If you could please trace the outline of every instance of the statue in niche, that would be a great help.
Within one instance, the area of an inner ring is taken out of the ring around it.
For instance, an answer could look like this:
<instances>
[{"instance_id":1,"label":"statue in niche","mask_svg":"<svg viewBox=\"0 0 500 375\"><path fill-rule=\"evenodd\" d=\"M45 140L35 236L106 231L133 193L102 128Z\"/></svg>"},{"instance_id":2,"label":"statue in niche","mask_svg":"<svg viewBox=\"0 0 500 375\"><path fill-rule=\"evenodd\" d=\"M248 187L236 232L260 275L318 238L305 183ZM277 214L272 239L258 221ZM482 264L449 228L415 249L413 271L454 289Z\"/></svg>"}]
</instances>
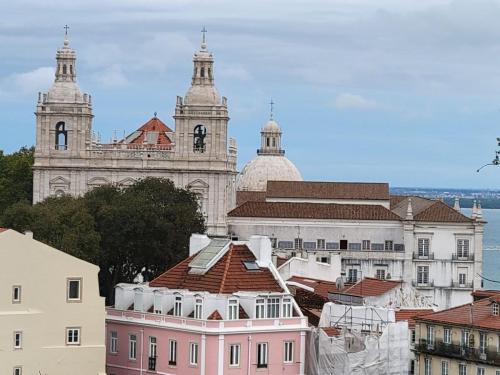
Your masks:
<instances>
[{"instance_id":1,"label":"statue in niche","mask_svg":"<svg viewBox=\"0 0 500 375\"><path fill-rule=\"evenodd\" d=\"M206 145L205 142L205 138L207 133L207 129L202 125L197 125L194 129L193 148L194 152L205 152Z\"/></svg>"}]
</instances>

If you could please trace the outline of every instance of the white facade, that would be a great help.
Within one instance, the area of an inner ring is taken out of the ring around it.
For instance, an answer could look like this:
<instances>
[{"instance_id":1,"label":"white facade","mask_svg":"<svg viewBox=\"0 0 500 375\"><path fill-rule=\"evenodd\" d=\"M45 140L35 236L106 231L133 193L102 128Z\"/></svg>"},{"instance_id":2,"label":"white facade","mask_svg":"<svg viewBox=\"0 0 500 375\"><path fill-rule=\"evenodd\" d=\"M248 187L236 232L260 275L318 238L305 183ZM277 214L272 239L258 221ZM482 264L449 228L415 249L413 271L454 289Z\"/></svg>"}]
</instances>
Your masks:
<instances>
[{"instance_id":1,"label":"white facade","mask_svg":"<svg viewBox=\"0 0 500 375\"><path fill-rule=\"evenodd\" d=\"M98 277L98 267L78 259L34 240L28 235L23 235L12 230L0 231L0 263L3 267L0 279L0 374L16 374L15 368L21 369L19 374L82 375L105 375L105 318L104 299L99 296Z\"/></svg>"},{"instance_id":2,"label":"white facade","mask_svg":"<svg viewBox=\"0 0 500 375\"><path fill-rule=\"evenodd\" d=\"M135 145L132 149L124 142L102 144L93 136L92 123L92 104L90 95L81 93L76 83L76 54L69 46L69 42L65 39L64 46L57 53L57 63L55 83L47 93L39 95L36 113L36 140L34 174L34 203L39 202L50 196L68 194L76 196L81 195L93 187L109 183L128 185L139 179L150 176L168 178L178 186L188 188L199 195L200 205L210 234L225 235L227 231L226 214L235 205L236 142L228 137L228 120L227 99L219 96L214 84L213 57L204 42L193 58L194 65L192 83L185 97L177 97L174 117L175 121L175 133L171 135L173 143L167 146L147 144Z\"/></svg>"}]
</instances>

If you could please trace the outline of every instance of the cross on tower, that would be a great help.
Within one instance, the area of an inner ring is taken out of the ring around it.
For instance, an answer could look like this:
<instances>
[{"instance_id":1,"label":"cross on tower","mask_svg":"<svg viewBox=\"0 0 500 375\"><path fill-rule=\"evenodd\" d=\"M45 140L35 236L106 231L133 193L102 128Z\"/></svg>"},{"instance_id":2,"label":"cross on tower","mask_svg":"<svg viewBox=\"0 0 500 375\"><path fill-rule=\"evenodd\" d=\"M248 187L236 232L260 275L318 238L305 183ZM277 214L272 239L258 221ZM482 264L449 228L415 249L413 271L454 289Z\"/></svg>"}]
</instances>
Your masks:
<instances>
[{"instance_id":1,"label":"cross on tower","mask_svg":"<svg viewBox=\"0 0 500 375\"><path fill-rule=\"evenodd\" d=\"M66 24L64 27L65 31L65 36L69 35L68 34L68 31L70 27Z\"/></svg>"},{"instance_id":2,"label":"cross on tower","mask_svg":"<svg viewBox=\"0 0 500 375\"><path fill-rule=\"evenodd\" d=\"M272 121L273 117L273 113L274 105L275 104L272 99L271 97L271 100L269 104L270 104L270 118Z\"/></svg>"},{"instance_id":3,"label":"cross on tower","mask_svg":"<svg viewBox=\"0 0 500 375\"><path fill-rule=\"evenodd\" d=\"M204 25L201 31L203 35L202 36L202 43L205 44L206 42L206 35L207 31Z\"/></svg>"}]
</instances>

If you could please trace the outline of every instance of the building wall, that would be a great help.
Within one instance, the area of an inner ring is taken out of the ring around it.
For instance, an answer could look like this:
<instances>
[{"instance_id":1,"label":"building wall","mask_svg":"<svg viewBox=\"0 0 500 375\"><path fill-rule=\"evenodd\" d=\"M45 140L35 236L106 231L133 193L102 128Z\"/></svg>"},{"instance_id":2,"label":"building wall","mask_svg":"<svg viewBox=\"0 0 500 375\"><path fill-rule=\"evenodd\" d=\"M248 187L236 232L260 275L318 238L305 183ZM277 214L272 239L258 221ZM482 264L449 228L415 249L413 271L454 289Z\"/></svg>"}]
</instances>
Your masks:
<instances>
[{"instance_id":1,"label":"building wall","mask_svg":"<svg viewBox=\"0 0 500 375\"><path fill-rule=\"evenodd\" d=\"M0 278L0 374L12 374L14 366L22 366L23 374L78 375L96 375L105 373L104 300L99 295L97 272L98 267L63 253L14 231L7 231L0 234L0 264L4 265ZM82 302L67 302L67 278L82 278ZM66 327L77 327L81 329L80 345L74 346L66 345ZM12 289L14 285L21 285L21 303L12 303ZM14 331L22 331L22 349L14 349Z\"/></svg>"}]
</instances>

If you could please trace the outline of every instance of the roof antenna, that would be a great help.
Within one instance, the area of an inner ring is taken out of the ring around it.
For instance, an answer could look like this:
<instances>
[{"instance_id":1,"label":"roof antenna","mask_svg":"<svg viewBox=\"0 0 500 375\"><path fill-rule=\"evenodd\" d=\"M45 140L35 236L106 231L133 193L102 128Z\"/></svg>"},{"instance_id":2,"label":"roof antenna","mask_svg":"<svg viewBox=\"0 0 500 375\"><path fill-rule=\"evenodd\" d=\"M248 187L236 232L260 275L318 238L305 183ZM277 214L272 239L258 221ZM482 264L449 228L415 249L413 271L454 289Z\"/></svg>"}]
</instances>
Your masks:
<instances>
[{"instance_id":1,"label":"roof antenna","mask_svg":"<svg viewBox=\"0 0 500 375\"><path fill-rule=\"evenodd\" d=\"M154 118L157 118L157 113L155 110L154 114Z\"/></svg>"}]
</instances>

